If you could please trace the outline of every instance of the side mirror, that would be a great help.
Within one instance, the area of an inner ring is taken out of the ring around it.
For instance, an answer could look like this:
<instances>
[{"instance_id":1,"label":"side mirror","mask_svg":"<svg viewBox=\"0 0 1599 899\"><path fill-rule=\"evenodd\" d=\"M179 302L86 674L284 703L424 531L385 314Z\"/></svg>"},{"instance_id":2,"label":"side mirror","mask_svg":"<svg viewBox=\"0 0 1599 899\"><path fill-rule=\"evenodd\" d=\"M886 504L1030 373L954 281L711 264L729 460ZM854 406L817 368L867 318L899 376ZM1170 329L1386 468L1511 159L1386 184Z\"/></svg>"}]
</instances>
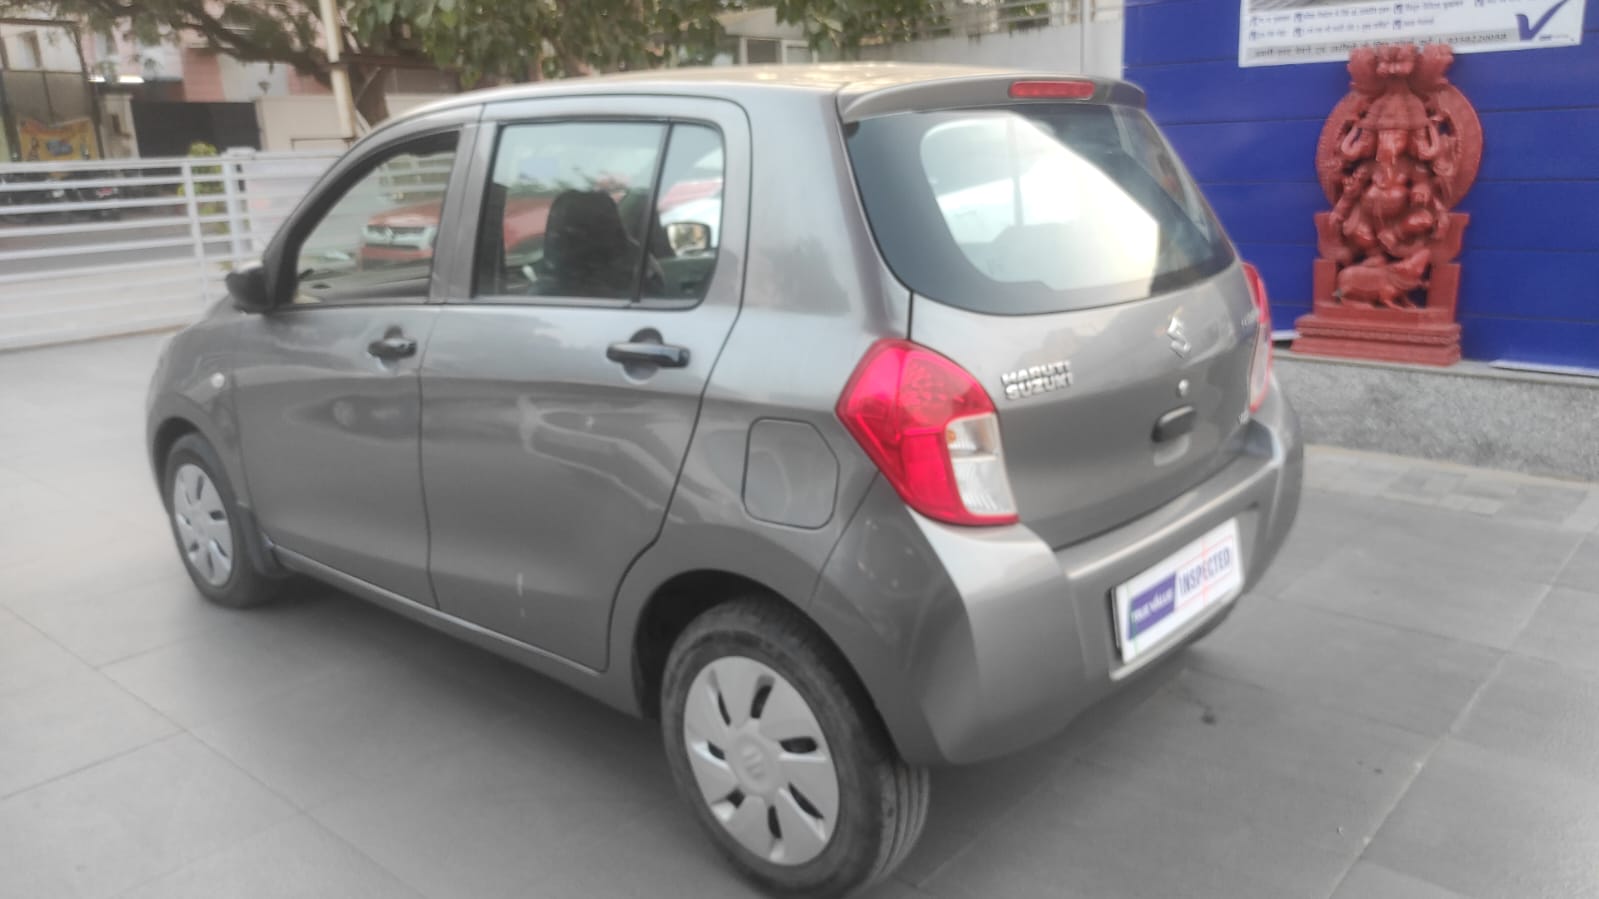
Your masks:
<instances>
[{"instance_id":1,"label":"side mirror","mask_svg":"<svg viewBox=\"0 0 1599 899\"><path fill-rule=\"evenodd\" d=\"M675 253L682 255L709 252L712 248L712 233L709 225L699 222L676 222L666 225L667 238Z\"/></svg>"},{"instance_id":2,"label":"side mirror","mask_svg":"<svg viewBox=\"0 0 1599 899\"><path fill-rule=\"evenodd\" d=\"M265 269L258 263L254 263L229 272L225 280L226 286L235 308L242 312L258 314L268 311L274 306L269 292Z\"/></svg>"}]
</instances>

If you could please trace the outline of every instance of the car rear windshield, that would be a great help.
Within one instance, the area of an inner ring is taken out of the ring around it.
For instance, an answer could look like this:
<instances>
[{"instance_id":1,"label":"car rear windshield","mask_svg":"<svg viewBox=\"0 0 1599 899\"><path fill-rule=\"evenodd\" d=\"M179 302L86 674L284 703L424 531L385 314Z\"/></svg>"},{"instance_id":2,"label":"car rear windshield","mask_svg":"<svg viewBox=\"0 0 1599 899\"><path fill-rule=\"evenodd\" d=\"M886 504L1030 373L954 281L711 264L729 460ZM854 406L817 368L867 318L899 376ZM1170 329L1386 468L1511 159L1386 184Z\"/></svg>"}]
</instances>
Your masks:
<instances>
[{"instance_id":1,"label":"car rear windshield","mask_svg":"<svg viewBox=\"0 0 1599 899\"><path fill-rule=\"evenodd\" d=\"M905 113L863 120L848 129L848 150L873 233L891 269L914 292L940 302L985 313L1020 314L1064 311L1140 299L1184 286L1224 270L1234 258L1230 245L1195 185L1151 121L1141 110L1120 106L1059 103Z\"/></svg>"}]
</instances>

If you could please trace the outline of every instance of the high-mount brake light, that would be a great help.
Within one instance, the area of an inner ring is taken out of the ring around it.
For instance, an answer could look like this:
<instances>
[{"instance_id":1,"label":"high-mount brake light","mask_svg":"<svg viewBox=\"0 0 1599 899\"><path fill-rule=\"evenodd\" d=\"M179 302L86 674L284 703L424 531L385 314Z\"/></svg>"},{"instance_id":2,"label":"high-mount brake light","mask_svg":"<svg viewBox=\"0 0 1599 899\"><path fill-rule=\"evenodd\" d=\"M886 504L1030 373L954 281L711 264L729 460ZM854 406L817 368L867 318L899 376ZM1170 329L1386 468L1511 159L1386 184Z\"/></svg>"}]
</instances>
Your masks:
<instances>
[{"instance_id":1,"label":"high-mount brake light","mask_svg":"<svg viewBox=\"0 0 1599 899\"><path fill-rule=\"evenodd\" d=\"M1012 82L1009 88L1009 96L1014 99L1089 99L1095 94L1096 86L1092 81L1066 80L1023 80Z\"/></svg>"}]
</instances>

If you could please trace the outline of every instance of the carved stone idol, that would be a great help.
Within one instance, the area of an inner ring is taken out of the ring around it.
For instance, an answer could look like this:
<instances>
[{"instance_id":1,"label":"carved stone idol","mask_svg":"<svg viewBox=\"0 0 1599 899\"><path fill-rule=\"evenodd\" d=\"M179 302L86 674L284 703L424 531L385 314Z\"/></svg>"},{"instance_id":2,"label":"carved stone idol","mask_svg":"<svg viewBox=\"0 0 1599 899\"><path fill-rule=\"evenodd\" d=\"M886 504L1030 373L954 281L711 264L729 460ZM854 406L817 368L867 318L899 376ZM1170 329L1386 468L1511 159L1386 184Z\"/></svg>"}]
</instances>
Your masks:
<instances>
[{"instance_id":1,"label":"carved stone idol","mask_svg":"<svg viewBox=\"0 0 1599 899\"><path fill-rule=\"evenodd\" d=\"M1318 177L1333 209L1315 215L1320 256L1314 263L1313 312L1298 319L1295 352L1448 366L1460 360L1460 326L1456 320L1460 246L1469 215L1452 211L1477 176L1483 148L1481 125L1471 104L1444 76L1454 59L1449 46L1398 44L1355 49L1350 56L1351 91L1336 105L1323 128L1316 155Z\"/></svg>"}]
</instances>

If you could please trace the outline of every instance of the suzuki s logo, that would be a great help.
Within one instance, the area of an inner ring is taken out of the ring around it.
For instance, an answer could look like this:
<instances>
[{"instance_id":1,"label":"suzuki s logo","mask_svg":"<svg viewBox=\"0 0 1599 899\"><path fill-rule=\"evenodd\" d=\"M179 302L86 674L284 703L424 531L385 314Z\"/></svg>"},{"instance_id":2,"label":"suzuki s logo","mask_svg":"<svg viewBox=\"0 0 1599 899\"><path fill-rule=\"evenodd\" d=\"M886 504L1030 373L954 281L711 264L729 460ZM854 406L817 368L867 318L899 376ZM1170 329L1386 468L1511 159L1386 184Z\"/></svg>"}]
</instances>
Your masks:
<instances>
[{"instance_id":1,"label":"suzuki s logo","mask_svg":"<svg viewBox=\"0 0 1599 899\"><path fill-rule=\"evenodd\" d=\"M1170 340L1171 349L1180 357L1187 357L1192 348L1182 321L1178 315L1174 314L1171 319L1165 333Z\"/></svg>"}]
</instances>

